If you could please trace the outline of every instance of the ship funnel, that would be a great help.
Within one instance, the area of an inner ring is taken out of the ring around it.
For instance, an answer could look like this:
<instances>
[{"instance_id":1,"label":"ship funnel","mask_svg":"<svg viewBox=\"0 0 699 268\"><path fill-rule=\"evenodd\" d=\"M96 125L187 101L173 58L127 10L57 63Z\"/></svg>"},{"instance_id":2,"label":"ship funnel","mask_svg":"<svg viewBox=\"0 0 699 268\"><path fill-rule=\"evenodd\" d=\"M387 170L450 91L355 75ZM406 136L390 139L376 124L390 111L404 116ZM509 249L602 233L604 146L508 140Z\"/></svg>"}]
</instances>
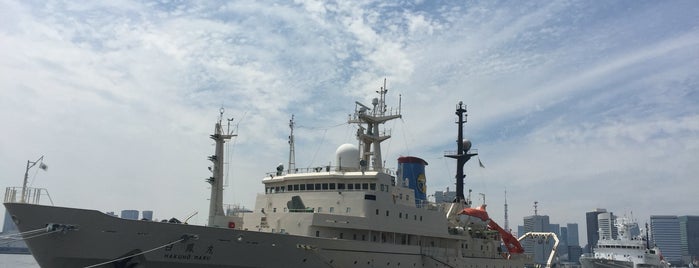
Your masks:
<instances>
[{"instance_id":1,"label":"ship funnel","mask_svg":"<svg viewBox=\"0 0 699 268\"><path fill-rule=\"evenodd\" d=\"M424 160L417 157L406 156L398 158L398 168L397 175L399 179L407 181L408 187L414 191L414 199L417 206L421 205L426 199L426 185L425 166L429 164Z\"/></svg>"}]
</instances>

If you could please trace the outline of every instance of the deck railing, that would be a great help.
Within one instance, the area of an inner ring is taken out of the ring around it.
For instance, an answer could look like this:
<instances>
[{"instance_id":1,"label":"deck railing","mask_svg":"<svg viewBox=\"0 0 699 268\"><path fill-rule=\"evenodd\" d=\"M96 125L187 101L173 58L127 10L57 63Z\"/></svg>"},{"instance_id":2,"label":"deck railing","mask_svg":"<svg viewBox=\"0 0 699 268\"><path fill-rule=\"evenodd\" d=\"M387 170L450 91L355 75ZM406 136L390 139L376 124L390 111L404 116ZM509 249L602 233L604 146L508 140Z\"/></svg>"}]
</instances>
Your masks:
<instances>
[{"instance_id":1,"label":"deck railing","mask_svg":"<svg viewBox=\"0 0 699 268\"><path fill-rule=\"evenodd\" d=\"M24 195L22 187L7 187L5 192L4 203L22 203L37 204L41 204L42 196L46 196L51 204L54 205L48 192L45 188L38 188L28 187L24 189Z\"/></svg>"}]
</instances>

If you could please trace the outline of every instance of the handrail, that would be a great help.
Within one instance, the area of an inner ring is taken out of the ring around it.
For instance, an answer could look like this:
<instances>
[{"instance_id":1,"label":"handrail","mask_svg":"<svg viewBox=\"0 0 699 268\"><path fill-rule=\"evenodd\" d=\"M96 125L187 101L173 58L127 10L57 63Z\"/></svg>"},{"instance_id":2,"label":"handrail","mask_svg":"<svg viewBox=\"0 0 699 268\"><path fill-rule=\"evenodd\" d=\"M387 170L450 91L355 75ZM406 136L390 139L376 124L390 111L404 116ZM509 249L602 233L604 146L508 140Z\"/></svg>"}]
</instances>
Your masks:
<instances>
[{"instance_id":1,"label":"handrail","mask_svg":"<svg viewBox=\"0 0 699 268\"><path fill-rule=\"evenodd\" d=\"M25 191L25 200L22 200L22 187L6 187L6 190L4 198L4 203L22 203L37 204L41 204L41 198L44 194L47 196L51 205L53 205L53 202L46 188L41 188L27 187Z\"/></svg>"},{"instance_id":2,"label":"handrail","mask_svg":"<svg viewBox=\"0 0 699 268\"><path fill-rule=\"evenodd\" d=\"M350 168L338 166L334 166L326 165L327 166L322 166L303 168L295 168L292 170L287 170L268 172L266 173L266 177L272 178L276 176L281 176L293 174L321 173L324 172L357 172L366 171L364 172L372 171L376 171L391 175L395 175L395 173L392 169L386 168L382 168L378 170L372 169L368 169L362 170L358 168Z\"/></svg>"}]
</instances>

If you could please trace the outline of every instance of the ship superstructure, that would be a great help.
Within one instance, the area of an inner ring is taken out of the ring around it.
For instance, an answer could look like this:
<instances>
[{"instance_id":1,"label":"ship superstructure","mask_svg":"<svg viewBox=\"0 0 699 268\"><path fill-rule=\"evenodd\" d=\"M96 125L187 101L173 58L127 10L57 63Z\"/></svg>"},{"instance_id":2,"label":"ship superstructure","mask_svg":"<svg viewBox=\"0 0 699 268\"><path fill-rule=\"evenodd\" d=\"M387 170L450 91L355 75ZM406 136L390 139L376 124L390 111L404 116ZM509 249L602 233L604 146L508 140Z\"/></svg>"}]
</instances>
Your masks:
<instances>
[{"instance_id":1,"label":"ship superstructure","mask_svg":"<svg viewBox=\"0 0 699 268\"><path fill-rule=\"evenodd\" d=\"M426 197L425 161L415 156L400 156L396 172L387 168L381 153L381 143L391 136L379 128L387 121L401 117L400 109L389 109L386 104L386 82L370 106L357 102L348 122L359 125L357 135L358 145L344 144L337 148L334 164L306 169L295 168L292 117L291 126L289 167L285 168L281 165L263 177L264 192L257 195L253 212L225 216L222 200L223 143L236 135L229 130L222 131L223 110L211 136L216 142L215 154L209 158L214 164L209 182L212 186L209 225L203 226L119 219L95 211L11 202L5 204L22 232L46 231L42 236L26 240L41 267L131 267L141 265L148 267L421 267L519 268L531 260L519 250L509 252L502 247L502 230L489 229L491 219L472 217L466 214L471 202L463 196L463 166L476 153L463 135L466 108L461 102L457 105L458 127L457 150L445 155L457 159L457 198L451 203L432 204ZM514 243L510 238L507 248L515 248Z\"/></svg>"},{"instance_id":2,"label":"ship superstructure","mask_svg":"<svg viewBox=\"0 0 699 268\"><path fill-rule=\"evenodd\" d=\"M664 268L669 266L661 257L660 250L656 247L651 247L646 236L641 235L637 222L626 218L622 218L617 220L615 224L618 231L618 238L604 237L599 239L592 255L584 255L579 259L583 268ZM634 230L639 233L634 236Z\"/></svg>"}]
</instances>

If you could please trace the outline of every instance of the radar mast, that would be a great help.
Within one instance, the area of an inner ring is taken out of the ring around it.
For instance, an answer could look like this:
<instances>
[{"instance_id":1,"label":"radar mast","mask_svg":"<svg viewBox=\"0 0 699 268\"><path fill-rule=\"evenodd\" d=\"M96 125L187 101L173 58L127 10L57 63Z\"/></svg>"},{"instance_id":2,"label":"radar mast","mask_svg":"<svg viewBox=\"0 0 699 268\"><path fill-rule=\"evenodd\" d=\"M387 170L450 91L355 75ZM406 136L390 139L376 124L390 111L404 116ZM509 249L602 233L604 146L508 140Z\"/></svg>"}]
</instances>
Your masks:
<instances>
[{"instance_id":1,"label":"radar mast","mask_svg":"<svg viewBox=\"0 0 699 268\"><path fill-rule=\"evenodd\" d=\"M390 138L390 134L380 132L379 125L394 119L401 118L400 105L398 110L388 109L385 103L385 96L389 90L386 87L386 79L384 79L384 84L377 93L381 96L372 100L372 104L373 108L371 108L357 101L356 100L355 112L348 121L348 123L354 123L360 125L357 134L357 138L360 144L360 165L363 170L371 163L371 170L380 171L383 167L383 163L380 143Z\"/></svg>"},{"instance_id":2,"label":"radar mast","mask_svg":"<svg viewBox=\"0 0 699 268\"><path fill-rule=\"evenodd\" d=\"M215 127L214 133L209 137L215 141L215 154L207 158L213 163L212 176L207 179L207 182L211 184L210 206L209 211L208 226L215 226L217 216L223 217L225 214L223 208L223 176L224 154L224 145L227 140L237 136L230 128L230 124L233 119L227 119L228 123L227 129L224 133L222 129L222 121L224 112L224 108L221 108L219 117Z\"/></svg>"},{"instance_id":3,"label":"radar mast","mask_svg":"<svg viewBox=\"0 0 699 268\"><path fill-rule=\"evenodd\" d=\"M478 155L477 150L471 150L471 141L463 139L463 127L466 122L466 106L460 101L456 108L456 114L458 117L457 125L458 123L457 151L445 153L445 157L453 158L457 160L456 180L456 197L453 203L461 203L465 201L464 192L464 180L465 176L463 170L465 163L471 159L471 157Z\"/></svg>"}]
</instances>

